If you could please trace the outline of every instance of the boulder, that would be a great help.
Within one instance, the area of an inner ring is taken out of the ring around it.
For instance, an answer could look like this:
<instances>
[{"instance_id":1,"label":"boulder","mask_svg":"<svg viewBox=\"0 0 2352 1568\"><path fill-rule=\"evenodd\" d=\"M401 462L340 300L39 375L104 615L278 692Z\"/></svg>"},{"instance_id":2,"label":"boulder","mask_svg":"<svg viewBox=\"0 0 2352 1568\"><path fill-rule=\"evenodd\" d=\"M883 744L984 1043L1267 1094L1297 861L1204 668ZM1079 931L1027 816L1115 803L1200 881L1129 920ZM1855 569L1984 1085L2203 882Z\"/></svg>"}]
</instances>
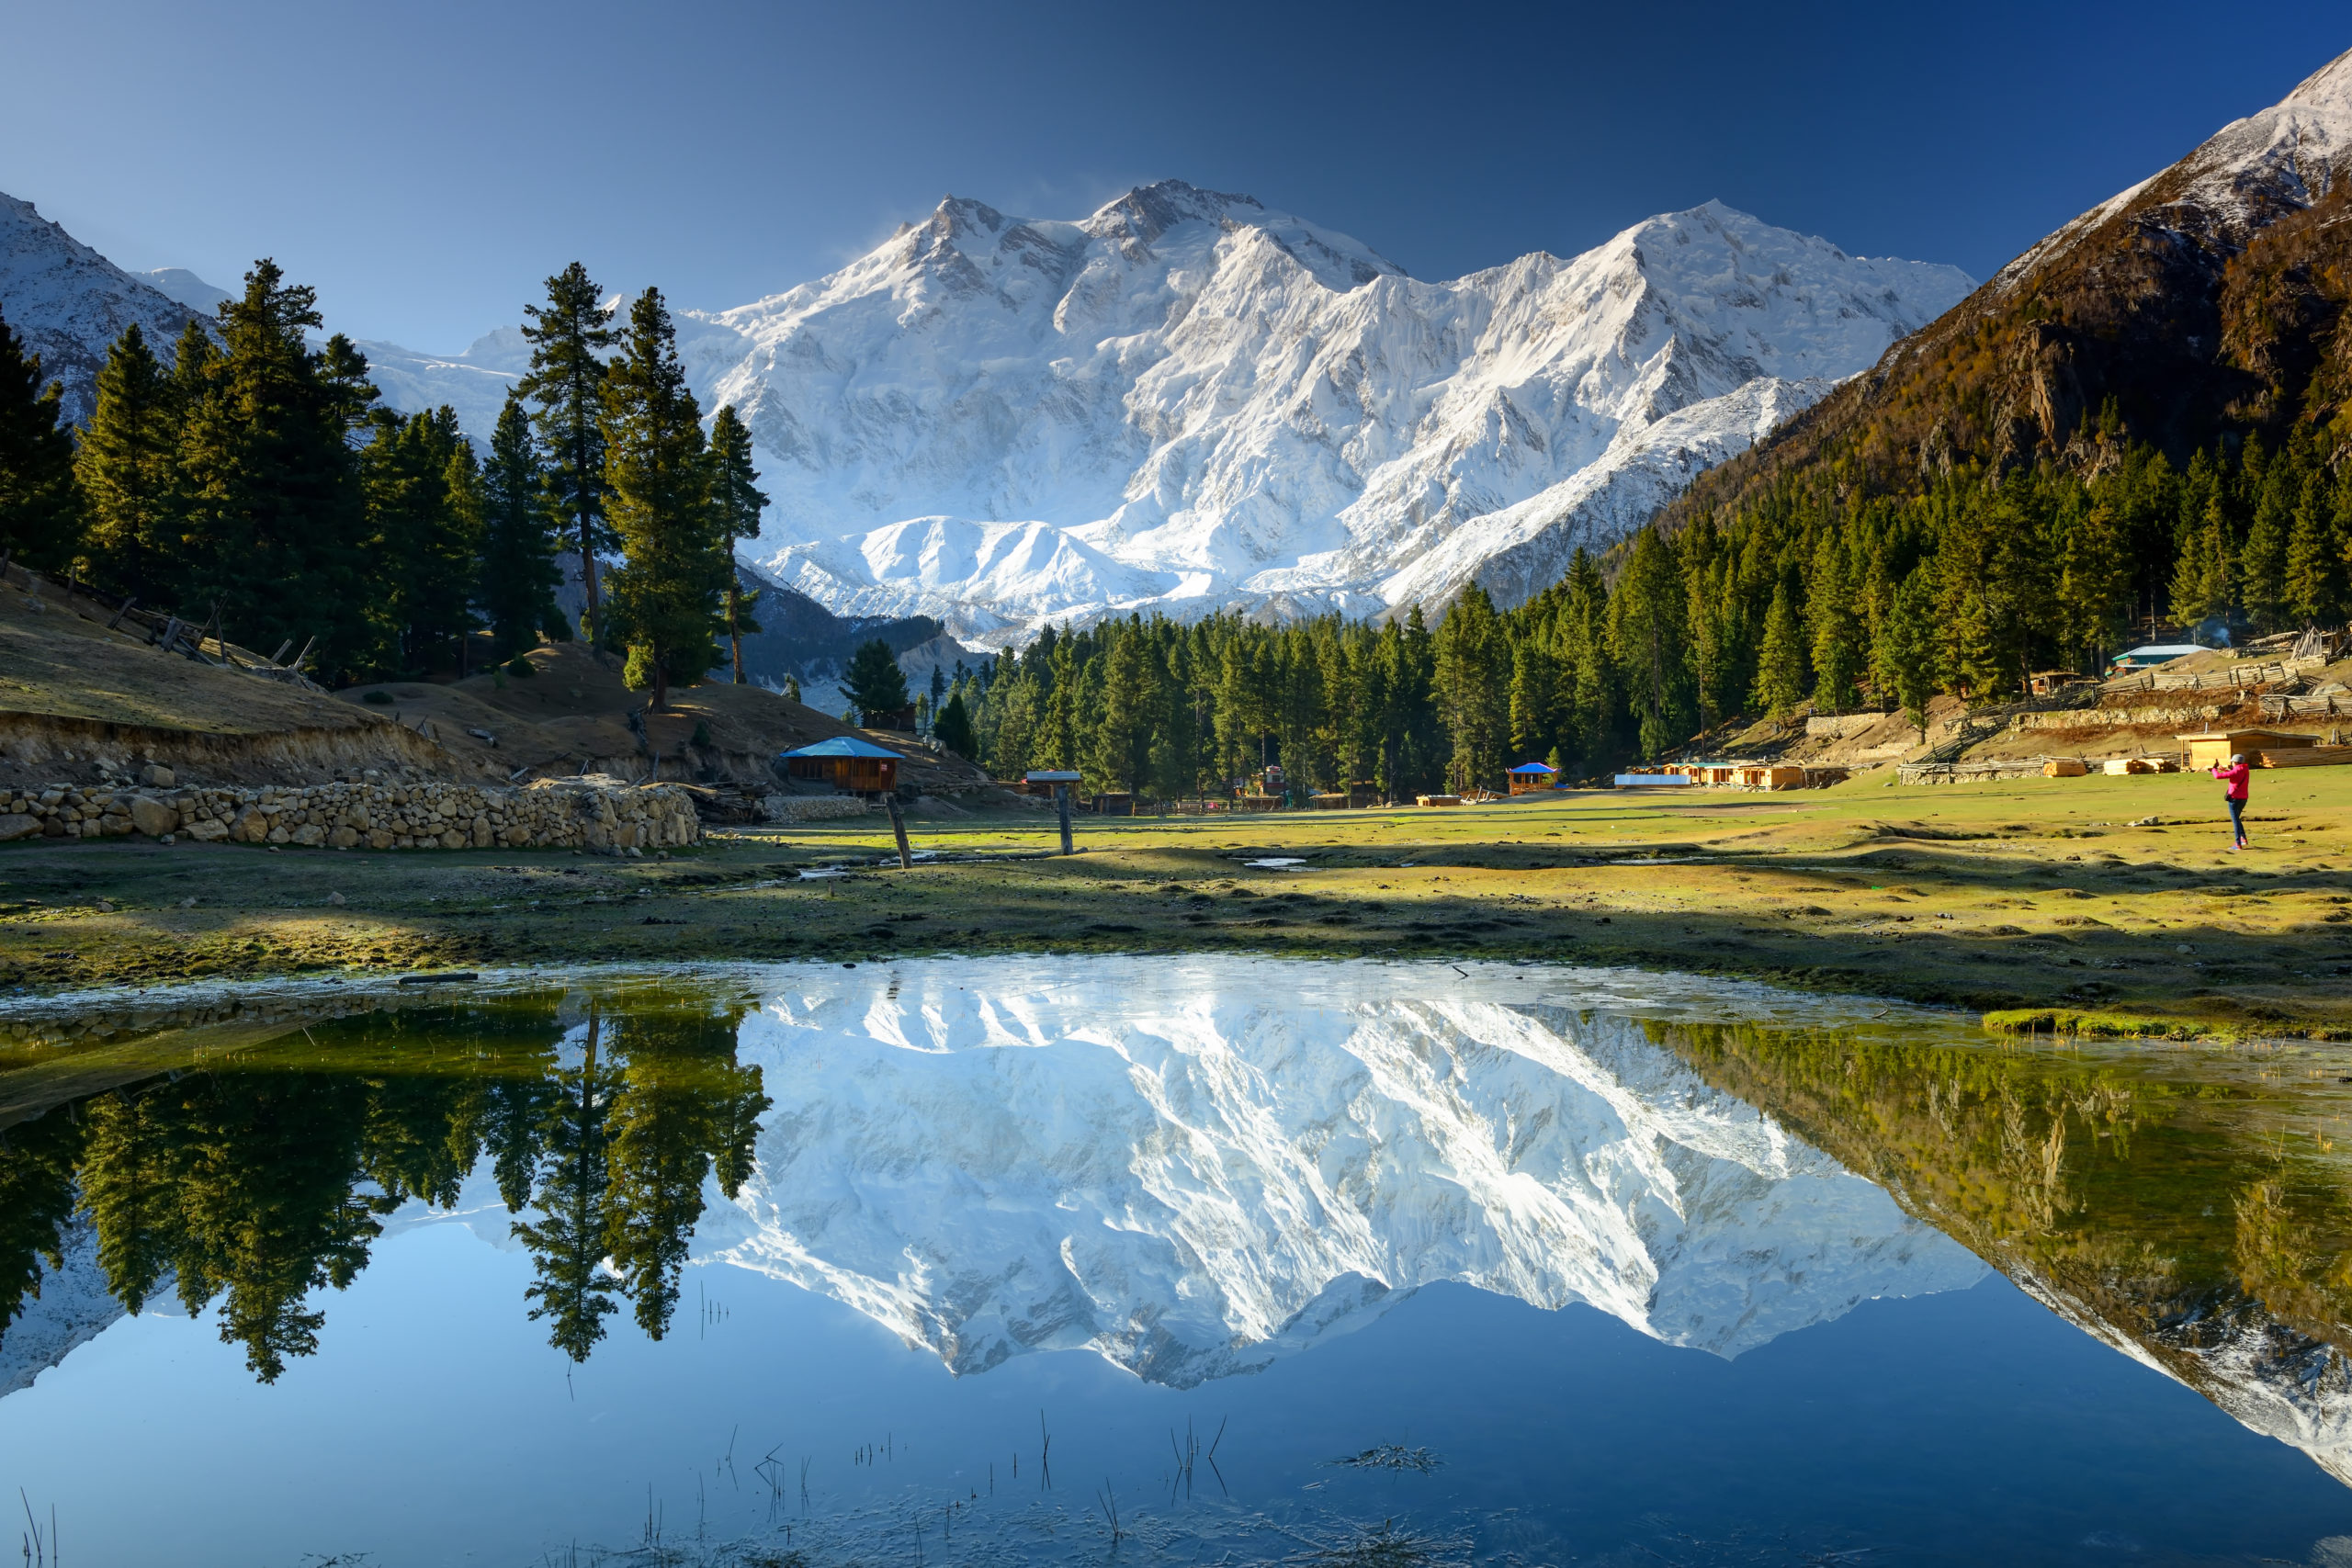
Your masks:
<instances>
[{"instance_id":1,"label":"boulder","mask_svg":"<svg viewBox=\"0 0 2352 1568\"><path fill-rule=\"evenodd\" d=\"M130 802L130 823L141 833L156 839L177 830L180 814L173 807L148 795L134 795Z\"/></svg>"},{"instance_id":2,"label":"boulder","mask_svg":"<svg viewBox=\"0 0 2352 1568\"><path fill-rule=\"evenodd\" d=\"M40 834L41 830L40 818L26 814L0 815L0 841L9 841Z\"/></svg>"}]
</instances>

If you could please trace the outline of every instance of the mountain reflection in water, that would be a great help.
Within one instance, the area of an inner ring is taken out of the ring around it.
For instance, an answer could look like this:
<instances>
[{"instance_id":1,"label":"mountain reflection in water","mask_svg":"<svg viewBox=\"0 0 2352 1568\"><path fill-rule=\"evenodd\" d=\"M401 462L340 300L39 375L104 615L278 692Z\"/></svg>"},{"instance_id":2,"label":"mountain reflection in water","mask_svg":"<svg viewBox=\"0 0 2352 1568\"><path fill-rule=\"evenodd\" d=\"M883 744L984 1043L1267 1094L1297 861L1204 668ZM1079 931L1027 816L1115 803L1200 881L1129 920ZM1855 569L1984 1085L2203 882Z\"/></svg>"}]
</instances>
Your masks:
<instances>
[{"instance_id":1,"label":"mountain reflection in water","mask_svg":"<svg viewBox=\"0 0 2352 1568\"><path fill-rule=\"evenodd\" d=\"M1712 1001L1582 1012L1545 1000L1566 982L1501 970L1440 985L1369 966L1098 961L903 964L890 973L781 969L759 980L517 992L261 1027L230 1051L193 1055L171 1032L107 1047L113 1083L7 1126L0 1153L0 1391L19 1388L118 1316L169 1298L192 1314L218 1303L220 1330L265 1382L317 1347L322 1321L389 1224L461 1208L484 1235L532 1256L526 1310L573 1360L588 1359L624 1303L644 1335L668 1330L689 1258L753 1269L844 1303L968 1373L1035 1349L1081 1348L1174 1388L1250 1370L1372 1320L1419 1285L1455 1280L1548 1308L1586 1302L1659 1340L1730 1357L1875 1298L1953 1291L1995 1266L2063 1316L2352 1480L2346 1351L2348 1204L2319 1120L2338 1108L2185 1054L2004 1052L1935 1024L1812 1030Z\"/></svg>"}]
</instances>

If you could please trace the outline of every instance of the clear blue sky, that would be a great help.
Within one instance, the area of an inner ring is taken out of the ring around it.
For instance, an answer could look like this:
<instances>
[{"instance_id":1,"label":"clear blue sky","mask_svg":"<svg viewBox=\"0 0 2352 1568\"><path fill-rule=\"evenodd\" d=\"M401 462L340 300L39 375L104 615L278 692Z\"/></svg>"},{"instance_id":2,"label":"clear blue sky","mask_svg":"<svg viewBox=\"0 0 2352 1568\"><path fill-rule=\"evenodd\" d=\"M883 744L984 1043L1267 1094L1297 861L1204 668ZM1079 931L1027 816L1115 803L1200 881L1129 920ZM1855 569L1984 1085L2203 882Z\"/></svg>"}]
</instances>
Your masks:
<instances>
[{"instance_id":1,"label":"clear blue sky","mask_svg":"<svg viewBox=\"0 0 2352 1568\"><path fill-rule=\"evenodd\" d=\"M610 287L659 283L679 306L723 309L808 279L862 251L952 190L1025 216L1078 217L1130 185L1166 176L1244 193L1359 237L1419 276L1445 277L1539 248L1570 254L1649 214L1719 199L1859 253L1952 262L1981 277L2062 220L2174 159L2227 120L2267 105L2352 42L2352 13L2337 3L2273 0L2253 21L2206 3L1905 5L1422 5L695 4L203 4L200 0L0 1L0 184L130 268L185 265L226 288L265 253L318 288L334 326L444 353L514 319L548 274L576 256Z\"/></svg>"}]
</instances>

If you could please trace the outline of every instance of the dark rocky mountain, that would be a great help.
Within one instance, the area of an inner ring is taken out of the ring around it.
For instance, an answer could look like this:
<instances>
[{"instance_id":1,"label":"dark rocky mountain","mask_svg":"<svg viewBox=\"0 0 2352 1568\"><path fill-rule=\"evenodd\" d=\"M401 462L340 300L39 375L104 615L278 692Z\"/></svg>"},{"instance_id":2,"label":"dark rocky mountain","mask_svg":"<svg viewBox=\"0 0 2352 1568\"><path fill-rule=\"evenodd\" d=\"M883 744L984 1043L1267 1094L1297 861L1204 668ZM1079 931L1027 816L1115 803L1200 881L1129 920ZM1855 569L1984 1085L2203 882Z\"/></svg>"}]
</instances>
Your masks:
<instances>
[{"instance_id":1,"label":"dark rocky mountain","mask_svg":"<svg viewBox=\"0 0 2352 1568\"><path fill-rule=\"evenodd\" d=\"M1751 451L1702 476L1665 515L1668 522L1753 498L1804 472L1834 468L1839 484L1905 492L1954 464L1976 461L1999 470L2048 454L2090 461L2102 414L2121 422L2108 434L2153 443L2178 457L2230 431L2260 431L2271 438L2299 416L2331 417L2352 394L2352 338L2339 332L2352 278L2352 52L2336 58L2275 106L2227 126L2175 164L2082 215L2017 258L1971 296Z\"/></svg>"}]
</instances>

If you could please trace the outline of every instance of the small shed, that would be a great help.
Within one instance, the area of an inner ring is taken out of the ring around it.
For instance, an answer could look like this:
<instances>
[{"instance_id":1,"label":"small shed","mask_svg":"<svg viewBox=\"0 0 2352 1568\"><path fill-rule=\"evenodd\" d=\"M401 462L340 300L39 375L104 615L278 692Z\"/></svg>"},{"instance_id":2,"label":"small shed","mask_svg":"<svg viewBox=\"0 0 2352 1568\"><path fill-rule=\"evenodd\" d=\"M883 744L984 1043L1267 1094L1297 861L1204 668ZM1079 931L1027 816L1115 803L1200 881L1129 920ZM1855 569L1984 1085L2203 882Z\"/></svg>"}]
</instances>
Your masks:
<instances>
[{"instance_id":1,"label":"small shed","mask_svg":"<svg viewBox=\"0 0 2352 1568\"><path fill-rule=\"evenodd\" d=\"M2126 673L2170 662L2174 660L2206 650L2200 645L2193 644L2143 645L2117 655L2110 662L2110 673Z\"/></svg>"},{"instance_id":2,"label":"small shed","mask_svg":"<svg viewBox=\"0 0 2352 1568\"><path fill-rule=\"evenodd\" d=\"M839 791L861 795L883 794L896 790L896 767L904 758L899 753L854 737L837 737L779 754L790 777L831 783Z\"/></svg>"},{"instance_id":3,"label":"small shed","mask_svg":"<svg viewBox=\"0 0 2352 1568\"><path fill-rule=\"evenodd\" d=\"M2205 769L2226 764L2233 754L2245 754L2251 759L2257 753L2311 747L2316 743L2315 736L2259 728L2245 728L2175 735L2188 745L2189 768Z\"/></svg>"},{"instance_id":4,"label":"small shed","mask_svg":"<svg viewBox=\"0 0 2352 1568\"><path fill-rule=\"evenodd\" d=\"M2055 778L2086 776L2089 771L2087 763L2080 758L2066 757L2048 759L2043 764L2042 771L2044 776Z\"/></svg>"},{"instance_id":5,"label":"small shed","mask_svg":"<svg viewBox=\"0 0 2352 1568\"><path fill-rule=\"evenodd\" d=\"M1509 792L1514 795L1550 787L1557 777L1557 771L1545 763L1530 761L1508 769Z\"/></svg>"}]
</instances>

